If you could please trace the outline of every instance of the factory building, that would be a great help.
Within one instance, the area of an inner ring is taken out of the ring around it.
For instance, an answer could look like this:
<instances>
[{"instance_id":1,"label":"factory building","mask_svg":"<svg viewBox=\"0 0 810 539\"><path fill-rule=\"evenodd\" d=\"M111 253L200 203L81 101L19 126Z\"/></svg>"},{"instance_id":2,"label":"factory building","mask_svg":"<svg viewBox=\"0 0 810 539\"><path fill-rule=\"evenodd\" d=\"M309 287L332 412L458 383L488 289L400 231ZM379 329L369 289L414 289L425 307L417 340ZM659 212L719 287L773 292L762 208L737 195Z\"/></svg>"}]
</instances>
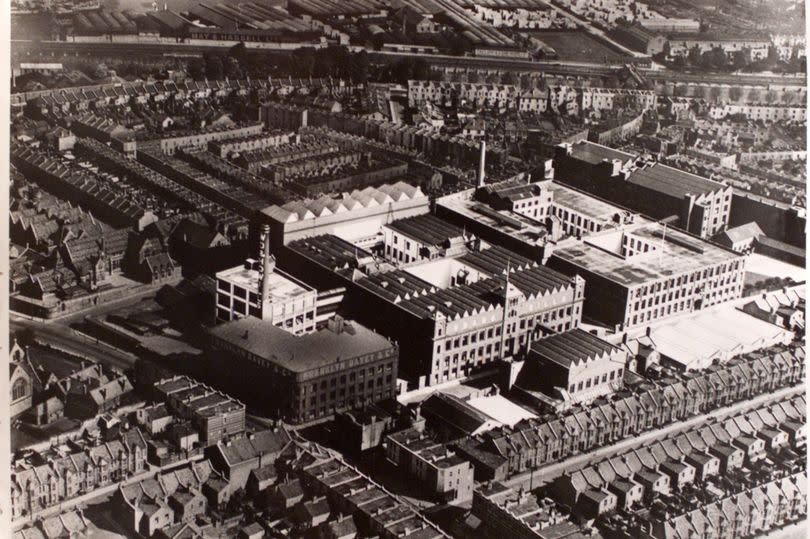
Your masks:
<instances>
[{"instance_id":1,"label":"factory building","mask_svg":"<svg viewBox=\"0 0 810 539\"><path fill-rule=\"evenodd\" d=\"M400 268L379 261L368 252L334 236L320 236L292 242L279 254L282 265L299 274L306 274L317 287L346 286L346 305L361 321L399 342L405 359L401 366L402 376L422 387L461 378L492 366L494 362L525 353L532 341L545 334L577 327L581 319L585 280L574 276L568 277L505 249L478 243L463 256L437 259Z\"/></svg>"},{"instance_id":2,"label":"factory building","mask_svg":"<svg viewBox=\"0 0 810 539\"><path fill-rule=\"evenodd\" d=\"M555 180L613 202L622 204L633 210L657 219L678 218L678 227L703 238L708 238L728 227L732 194L731 186L663 165L646 161L634 155L590 142L559 145L554 158Z\"/></svg>"},{"instance_id":3,"label":"factory building","mask_svg":"<svg viewBox=\"0 0 810 539\"><path fill-rule=\"evenodd\" d=\"M216 317L218 321L229 321L250 316L270 322L295 334L304 334L314 330L316 321L317 291L275 268L275 259L269 252L269 229L265 227L262 233L263 237L260 261L249 259L242 265L216 273L217 287L216 298Z\"/></svg>"},{"instance_id":4,"label":"factory building","mask_svg":"<svg viewBox=\"0 0 810 539\"><path fill-rule=\"evenodd\" d=\"M602 323L626 328L634 327L667 317L699 310L741 297L743 288L745 257L737 253L660 223L642 221L591 235L582 239L570 239L557 245L548 262L549 266L568 275L584 277L588 287L588 296L585 302L585 316Z\"/></svg>"},{"instance_id":5,"label":"factory building","mask_svg":"<svg viewBox=\"0 0 810 539\"><path fill-rule=\"evenodd\" d=\"M396 345L381 335L353 321L348 321L336 316L328 321L324 327L305 335L296 335L267 322L252 317L225 323L213 328L210 333L210 346L218 360L217 368L228 370L238 369L245 377L261 387L262 404L275 411L281 419L295 423L313 420L394 397L396 391L399 349Z\"/></svg>"}]
</instances>

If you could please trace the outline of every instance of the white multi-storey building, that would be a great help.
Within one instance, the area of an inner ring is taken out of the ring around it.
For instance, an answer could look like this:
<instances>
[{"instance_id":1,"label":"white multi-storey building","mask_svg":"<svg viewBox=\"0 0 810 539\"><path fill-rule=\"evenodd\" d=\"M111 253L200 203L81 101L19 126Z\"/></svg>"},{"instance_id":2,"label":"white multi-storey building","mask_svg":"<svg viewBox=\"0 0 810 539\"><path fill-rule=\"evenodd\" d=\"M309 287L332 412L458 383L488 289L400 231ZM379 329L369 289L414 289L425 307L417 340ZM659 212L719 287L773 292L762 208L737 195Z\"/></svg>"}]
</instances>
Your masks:
<instances>
[{"instance_id":1,"label":"white multi-storey building","mask_svg":"<svg viewBox=\"0 0 810 539\"><path fill-rule=\"evenodd\" d=\"M260 272L261 265L253 259L248 259L244 265L217 272L216 312L218 321L229 321L250 316L269 321L275 325L297 335L308 333L315 330L316 316L317 290L276 269L273 259L269 256L264 267Z\"/></svg>"}]
</instances>

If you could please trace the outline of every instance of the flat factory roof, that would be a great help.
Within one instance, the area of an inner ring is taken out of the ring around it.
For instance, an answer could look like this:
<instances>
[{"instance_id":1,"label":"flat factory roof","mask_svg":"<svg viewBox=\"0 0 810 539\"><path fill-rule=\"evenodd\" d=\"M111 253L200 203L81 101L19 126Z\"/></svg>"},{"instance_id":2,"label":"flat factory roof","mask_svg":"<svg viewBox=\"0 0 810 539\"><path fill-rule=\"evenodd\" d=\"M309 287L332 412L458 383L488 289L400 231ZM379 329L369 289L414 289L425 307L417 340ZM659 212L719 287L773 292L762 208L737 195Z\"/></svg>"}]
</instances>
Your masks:
<instances>
[{"instance_id":1,"label":"flat factory roof","mask_svg":"<svg viewBox=\"0 0 810 539\"><path fill-rule=\"evenodd\" d=\"M712 193L722 190L727 189L727 186L721 183L661 164L655 165L637 170L631 173L628 179L629 182L668 195L681 198L689 194L696 196Z\"/></svg>"},{"instance_id":2,"label":"flat factory roof","mask_svg":"<svg viewBox=\"0 0 810 539\"><path fill-rule=\"evenodd\" d=\"M594 143L586 141L582 141L572 145L571 157L595 165L600 163L606 160L611 161L615 159L626 162L635 158L633 154L627 153Z\"/></svg>"},{"instance_id":3,"label":"flat factory roof","mask_svg":"<svg viewBox=\"0 0 810 539\"><path fill-rule=\"evenodd\" d=\"M267 277L270 281L269 298L270 303L279 303L291 300L308 293L313 289L275 268ZM246 268L243 265L217 272L216 277L232 284L249 290L258 294L260 287L260 274L258 270Z\"/></svg>"},{"instance_id":4,"label":"flat factory roof","mask_svg":"<svg viewBox=\"0 0 810 539\"><path fill-rule=\"evenodd\" d=\"M308 334L297 336L273 325L268 322L248 317L242 319L222 324L210 330L212 335L293 372L304 372L367 354L384 351L395 347L388 339L355 322L344 322L344 329L339 333L327 328Z\"/></svg>"},{"instance_id":5,"label":"flat factory roof","mask_svg":"<svg viewBox=\"0 0 810 539\"><path fill-rule=\"evenodd\" d=\"M531 245L539 244L548 233L546 227L538 222L514 212L503 210L495 210L483 203L467 197L461 197L456 194L438 199L437 204L465 218L479 223L507 235L517 238Z\"/></svg>"},{"instance_id":6,"label":"flat factory roof","mask_svg":"<svg viewBox=\"0 0 810 539\"><path fill-rule=\"evenodd\" d=\"M569 208L577 212L593 218L610 219L617 213L628 210L604 201L556 182L550 182L549 187L553 194L553 202L557 206Z\"/></svg>"},{"instance_id":7,"label":"flat factory roof","mask_svg":"<svg viewBox=\"0 0 810 539\"><path fill-rule=\"evenodd\" d=\"M663 225L648 222L640 225L593 235L581 240L570 239L560 243L559 247L553 252L552 256L568 262L625 286L630 287L684 273L700 270L708 266L732 261L743 256L670 227L665 230ZM610 235L618 235L618 242L625 233L645 240L655 245L656 249L650 252L625 258L600 246L608 242Z\"/></svg>"}]
</instances>

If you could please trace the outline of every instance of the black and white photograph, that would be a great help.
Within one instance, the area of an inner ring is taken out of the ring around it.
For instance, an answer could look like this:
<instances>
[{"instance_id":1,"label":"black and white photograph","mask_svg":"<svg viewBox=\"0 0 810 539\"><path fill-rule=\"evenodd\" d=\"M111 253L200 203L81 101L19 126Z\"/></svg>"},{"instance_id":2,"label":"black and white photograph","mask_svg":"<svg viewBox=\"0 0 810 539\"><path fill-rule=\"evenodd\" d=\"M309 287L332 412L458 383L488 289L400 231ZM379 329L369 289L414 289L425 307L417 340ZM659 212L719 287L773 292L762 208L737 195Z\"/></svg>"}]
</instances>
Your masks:
<instances>
[{"instance_id":1,"label":"black and white photograph","mask_svg":"<svg viewBox=\"0 0 810 539\"><path fill-rule=\"evenodd\" d=\"M807 126L806 4L803 0L10 0L2 3L8 62L0 107L7 128L0 146L8 219L0 219L0 347L8 369L0 399L0 536L14 539L797 539L808 537L806 356Z\"/></svg>"}]
</instances>

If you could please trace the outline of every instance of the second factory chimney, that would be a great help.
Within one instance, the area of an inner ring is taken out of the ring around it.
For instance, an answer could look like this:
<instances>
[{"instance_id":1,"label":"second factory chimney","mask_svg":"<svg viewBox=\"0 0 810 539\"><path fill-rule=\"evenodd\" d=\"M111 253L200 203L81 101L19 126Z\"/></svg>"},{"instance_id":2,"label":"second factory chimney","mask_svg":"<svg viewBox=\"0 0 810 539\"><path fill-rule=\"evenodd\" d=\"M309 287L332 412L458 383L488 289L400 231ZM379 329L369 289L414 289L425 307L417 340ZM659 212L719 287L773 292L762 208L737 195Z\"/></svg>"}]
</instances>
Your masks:
<instances>
[{"instance_id":1,"label":"second factory chimney","mask_svg":"<svg viewBox=\"0 0 810 539\"><path fill-rule=\"evenodd\" d=\"M486 142L482 139L480 149L480 155L478 177L478 187L483 187L485 183L485 171L486 149Z\"/></svg>"},{"instance_id":2,"label":"second factory chimney","mask_svg":"<svg viewBox=\"0 0 810 539\"><path fill-rule=\"evenodd\" d=\"M270 281L270 274L274 272L275 261L274 257L270 254L270 234L269 225L264 224L261 229L260 240L260 270L261 274L260 279L260 310L263 309L265 302L269 299Z\"/></svg>"}]
</instances>

